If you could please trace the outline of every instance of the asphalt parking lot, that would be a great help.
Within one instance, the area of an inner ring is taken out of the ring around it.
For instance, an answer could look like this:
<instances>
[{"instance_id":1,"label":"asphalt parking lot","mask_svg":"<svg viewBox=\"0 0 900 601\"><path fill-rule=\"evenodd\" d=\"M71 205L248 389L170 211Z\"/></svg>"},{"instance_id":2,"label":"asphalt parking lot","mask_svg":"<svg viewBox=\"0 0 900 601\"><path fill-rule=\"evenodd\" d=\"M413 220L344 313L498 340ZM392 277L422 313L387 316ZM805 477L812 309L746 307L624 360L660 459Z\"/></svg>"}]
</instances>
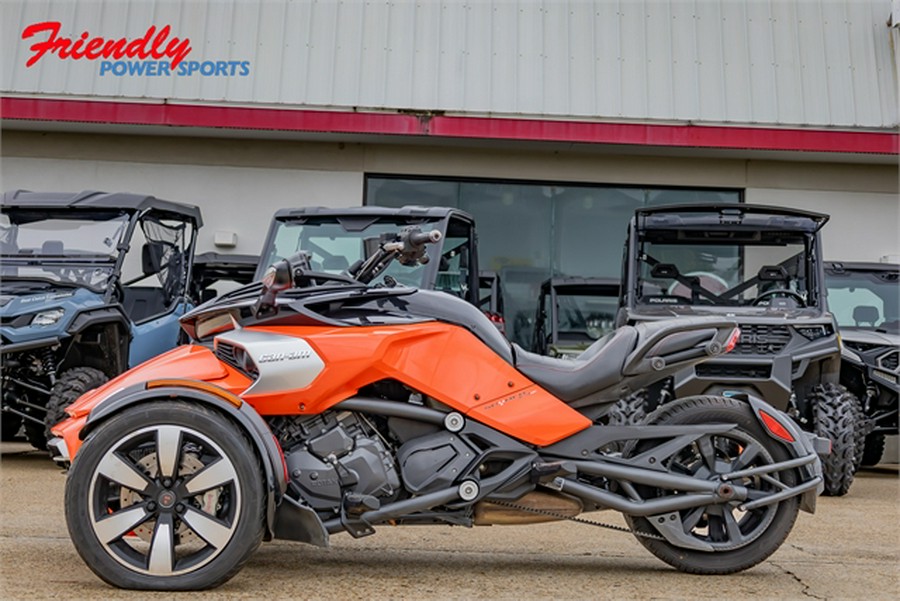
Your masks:
<instances>
[{"instance_id":1,"label":"asphalt parking lot","mask_svg":"<svg viewBox=\"0 0 900 601\"><path fill-rule=\"evenodd\" d=\"M327 550L283 542L265 543L238 576L216 591L178 595L183 599L615 599L896 599L900 584L900 495L897 464L861 472L846 498L821 498L816 515L801 514L787 543L764 564L741 574L724 577L701 577L677 573L648 553L629 535L571 523L465 529L444 527L381 528L374 536L358 540L340 536L332 537L332 548ZM64 475L47 457L23 443L1 443L0 448L0 599L172 599L177 595L120 591L106 586L82 563L67 535L62 506ZM586 517L622 524L617 514L603 513Z\"/></svg>"}]
</instances>

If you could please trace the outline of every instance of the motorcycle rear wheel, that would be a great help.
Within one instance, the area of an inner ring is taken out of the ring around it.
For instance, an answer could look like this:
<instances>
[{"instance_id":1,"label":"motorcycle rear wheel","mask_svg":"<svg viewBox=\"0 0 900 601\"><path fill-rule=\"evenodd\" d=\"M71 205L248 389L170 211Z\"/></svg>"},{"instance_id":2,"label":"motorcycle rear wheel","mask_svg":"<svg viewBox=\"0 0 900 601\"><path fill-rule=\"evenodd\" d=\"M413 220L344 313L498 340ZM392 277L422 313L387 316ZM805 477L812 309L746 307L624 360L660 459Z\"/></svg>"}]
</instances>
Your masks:
<instances>
[{"instance_id":1,"label":"motorcycle rear wheel","mask_svg":"<svg viewBox=\"0 0 900 601\"><path fill-rule=\"evenodd\" d=\"M728 574L745 570L763 561L778 549L791 531L799 511L799 498L793 497L776 504L745 512L738 510L739 502L718 503L697 509L681 510L680 515L686 535L712 547L710 551L683 548L666 541L637 536L638 541L662 561L684 572L699 574ZM721 474L790 459L787 450L764 432L746 403L725 397L701 396L684 398L661 407L648 417L647 424L679 424L732 423L738 427L723 435L707 435L673 455L666 467L670 472L712 479ZM637 532L657 533L649 518L625 516L630 527ZM777 491L773 484L756 477L734 482L755 491ZM772 475L788 487L796 484L796 473L791 470ZM635 456L653 443L631 444L625 451L625 456ZM642 487L643 495L663 495L663 491Z\"/></svg>"},{"instance_id":2,"label":"motorcycle rear wheel","mask_svg":"<svg viewBox=\"0 0 900 601\"><path fill-rule=\"evenodd\" d=\"M151 590L198 590L219 586L237 573L262 540L264 523L264 500L262 472L253 447L241 431L224 416L206 407L181 401L170 400L137 405L122 411L90 433L74 460L66 482L65 497L66 520L73 545L91 570L107 583L121 588Z\"/></svg>"}]
</instances>

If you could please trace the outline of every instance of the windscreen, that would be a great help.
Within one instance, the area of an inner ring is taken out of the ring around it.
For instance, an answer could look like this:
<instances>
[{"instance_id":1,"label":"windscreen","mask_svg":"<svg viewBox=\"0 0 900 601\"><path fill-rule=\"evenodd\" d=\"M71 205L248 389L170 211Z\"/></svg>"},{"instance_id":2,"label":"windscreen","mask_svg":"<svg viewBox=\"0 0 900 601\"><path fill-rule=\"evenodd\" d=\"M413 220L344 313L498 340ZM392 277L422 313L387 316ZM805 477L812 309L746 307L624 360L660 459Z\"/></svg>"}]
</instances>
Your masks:
<instances>
[{"instance_id":1,"label":"windscreen","mask_svg":"<svg viewBox=\"0 0 900 601\"><path fill-rule=\"evenodd\" d=\"M596 340L613 330L618 304L618 296L599 296L584 294L573 294L559 293L556 297L558 339L562 341L585 342Z\"/></svg>"},{"instance_id":2,"label":"windscreen","mask_svg":"<svg viewBox=\"0 0 900 601\"><path fill-rule=\"evenodd\" d=\"M829 309L835 317L840 327L852 327L873 330L880 330L891 333L900 333L900 280L897 272L884 271L864 272L850 271L836 273L827 269L826 276Z\"/></svg>"},{"instance_id":3,"label":"windscreen","mask_svg":"<svg viewBox=\"0 0 900 601\"><path fill-rule=\"evenodd\" d=\"M812 237L802 233L780 232L715 232L716 236L710 236L711 232L694 233L682 231L647 231L639 245L635 297L639 304L652 305L758 306L763 307L775 306L789 308L814 306L817 302L814 287L812 263Z\"/></svg>"},{"instance_id":4,"label":"windscreen","mask_svg":"<svg viewBox=\"0 0 900 601\"><path fill-rule=\"evenodd\" d=\"M268 266L281 259L290 257L302 251L310 255L311 270L337 274L344 272L355 263L366 258L366 240L371 245L376 244L382 234L398 232L409 224L405 220L389 219L379 219L362 226L356 220L342 224L338 219L310 220L303 223L292 221L278 221L270 245L263 253L263 266ZM423 281L425 266L419 264L410 266L395 261L371 283L383 283L385 277L390 276L400 284L412 287L430 287ZM415 224L424 231L439 227L439 221L435 220ZM453 247L448 240L447 250Z\"/></svg>"},{"instance_id":5,"label":"windscreen","mask_svg":"<svg viewBox=\"0 0 900 601\"><path fill-rule=\"evenodd\" d=\"M108 212L100 213L56 213L48 211L26 211L22 212L4 212L0 218L0 252L3 262L3 277L9 278L36 279L83 286L98 290L104 289L119 253L119 244L127 230L129 217L125 214Z\"/></svg>"}]
</instances>

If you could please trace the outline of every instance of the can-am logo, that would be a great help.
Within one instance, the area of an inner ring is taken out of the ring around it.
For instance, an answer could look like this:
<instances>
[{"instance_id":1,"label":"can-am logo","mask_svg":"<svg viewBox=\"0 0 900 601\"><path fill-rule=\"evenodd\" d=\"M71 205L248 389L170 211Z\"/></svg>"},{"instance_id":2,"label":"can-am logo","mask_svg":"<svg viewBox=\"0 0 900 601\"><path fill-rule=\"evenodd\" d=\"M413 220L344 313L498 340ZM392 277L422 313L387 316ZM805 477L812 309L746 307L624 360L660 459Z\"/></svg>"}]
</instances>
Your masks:
<instances>
[{"instance_id":1,"label":"can-am logo","mask_svg":"<svg viewBox=\"0 0 900 601\"><path fill-rule=\"evenodd\" d=\"M26 67L31 67L49 53L65 60L100 60L100 75L187 76L195 74L206 76L246 76L250 74L249 61L194 61L186 60L193 50L190 38L173 36L170 24L159 28L150 25L143 35L133 38L105 38L101 36L92 36L87 30L74 39L60 34L62 23L57 21L46 21L29 25L22 32L22 40L36 39L29 49L33 52L26 62Z\"/></svg>"}]
</instances>

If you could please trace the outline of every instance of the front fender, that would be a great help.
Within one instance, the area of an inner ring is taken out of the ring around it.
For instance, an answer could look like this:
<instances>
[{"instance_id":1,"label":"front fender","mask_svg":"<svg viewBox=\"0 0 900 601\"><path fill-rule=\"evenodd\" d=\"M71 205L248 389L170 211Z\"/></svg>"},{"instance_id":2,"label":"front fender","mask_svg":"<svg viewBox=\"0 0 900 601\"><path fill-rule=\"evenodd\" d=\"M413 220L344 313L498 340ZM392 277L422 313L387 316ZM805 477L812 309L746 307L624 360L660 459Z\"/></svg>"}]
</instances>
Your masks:
<instances>
[{"instance_id":1,"label":"front fender","mask_svg":"<svg viewBox=\"0 0 900 601\"><path fill-rule=\"evenodd\" d=\"M130 407L154 400L177 398L199 403L213 408L226 416L250 438L260 458L264 472L267 494L267 540L274 535L275 509L280 502L287 486L286 469L282 451L263 418L248 404L235 395L212 384L195 380L168 378L164 380L152 380L121 388L96 404L86 417L69 419L56 427L53 433L62 437L68 450L69 456L74 459L81 444L91 432L111 417Z\"/></svg>"}]
</instances>

